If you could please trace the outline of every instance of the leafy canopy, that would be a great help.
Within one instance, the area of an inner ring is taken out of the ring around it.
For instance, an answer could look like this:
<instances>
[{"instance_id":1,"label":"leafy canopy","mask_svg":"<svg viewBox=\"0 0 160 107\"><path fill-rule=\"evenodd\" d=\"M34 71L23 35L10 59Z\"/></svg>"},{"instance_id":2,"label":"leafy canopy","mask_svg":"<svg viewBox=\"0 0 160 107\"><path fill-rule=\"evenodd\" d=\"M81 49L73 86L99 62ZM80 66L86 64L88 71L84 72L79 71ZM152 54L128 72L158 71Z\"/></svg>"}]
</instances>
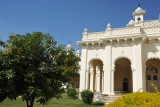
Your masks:
<instances>
[{"instance_id":1,"label":"leafy canopy","mask_svg":"<svg viewBox=\"0 0 160 107\"><path fill-rule=\"evenodd\" d=\"M46 104L50 99L54 97L59 98L61 94L63 91L62 84L65 84L70 82L78 76L78 68L79 70L78 64L79 58L77 58L73 52L73 50L65 50L64 45L55 46L57 42L56 42L53 37L49 34L44 34L40 32L33 32L32 34L28 33L24 35L16 34L14 35L12 34L9 39L5 45L5 49L1 50L0 51L0 85L1 83L0 90L0 101L2 101L7 98L14 99L18 96L22 96L23 100L27 101L27 107L32 107L34 102L35 98L42 104Z\"/></svg>"}]
</instances>

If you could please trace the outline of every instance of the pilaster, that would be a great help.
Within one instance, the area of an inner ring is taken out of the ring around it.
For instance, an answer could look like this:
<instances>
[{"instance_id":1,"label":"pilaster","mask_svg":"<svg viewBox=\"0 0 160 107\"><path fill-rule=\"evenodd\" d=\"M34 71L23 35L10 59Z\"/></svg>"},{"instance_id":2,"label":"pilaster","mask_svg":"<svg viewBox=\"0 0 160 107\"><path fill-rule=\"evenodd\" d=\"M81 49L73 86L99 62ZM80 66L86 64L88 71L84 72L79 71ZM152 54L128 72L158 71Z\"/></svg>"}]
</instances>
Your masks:
<instances>
[{"instance_id":1,"label":"pilaster","mask_svg":"<svg viewBox=\"0 0 160 107\"><path fill-rule=\"evenodd\" d=\"M89 89L89 70L86 70L86 87L85 85L86 89Z\"/></svg>"},{"instance_id":2,"label":"pilaster","mask_svg":"<svg viewBox=\"0 0 160 107\"><path fill-rule=\"evenodd\" d=\"M132 68L132 80L133 88L133 92L136 92L137 90L136 86L137 87L136 83L137 84L136 78L137 80L136 75L136 73L134 68Z\"/></svg>"},{"instance_id":3,"label":"pilaster","mask_svg":"<svg viewBox=\"0 0 160 107\"><path fill-rule=\"evenodd\" d=\"M87 49L85 48L82 49L81 61L81 65L80 78L80 92L84 90L86 85L85 86L86 80L86 73L85 73L87 69Z\"/></svg>"},{"instance_id":4,"label":"pilaster","mask_svg":"<svg viewBox=\"0 0 160 107\"><path fill-rule=\"evenodd\" d=\"M103 70L104 68L104 89L103 93L108 94L112 93L111 92L111 71L110 71L112 64L111 65L112 59L112 46L111 45L107 45L105 48L105 56L104 65Z\"/></svg>"},{"instance_id":5,"label":"pilaster","mask_svg":"<svg viewBox=\"0 0 160 107\"><path fill-rule=\"evenodd\" d=\"M110 69L111 75L111 94L115 95L114 94L114 72L115 70L114 69Z\"/></svg>"},{"instance_id":6,"label":"pilaster","mask_svg":"<svg viewBox=\"0 0 160 107\"><path fill-rule=\"evenodd\" d=\"M102 72L102 93L104 90L104 69Z\"/></svg>"},{"instance_id":7,"label":"pilaster","mask_svg":"<svg viewBox=\"0 0 160 107\"><path fill-rule=\"evenodd\" d=\"M100 92L100 68L98 64L96 67L96 78L97 82L96 80L97 85L96 83L96 88L97 90L95 91Z\"/></svg>"},{"instance_id":8,"label":"pilaster","mask_svg":"<svg viewBox=\"0 0 160 107\"><path fill-rule=\"evenodd\" d=\"M142 44L141 43L135 44L135 53L134 51L135 55L135 59L134 59L136 63L135 64L135 73L137 73L132 76L137 76L132 78L136 78L133 82L133 86L135 86L135 82L136 83L136 87L134 87L132 88L134 89L133 92L138 91L138 90L143 91L143 82L144 82L143 77L143 65L142 56L143 58L142 53ZM140 90L141 88L142 90Z\"/></svg>"},{"instance_id":9,"label":"pilaster","mask_svg":"<svg viewBox=\"0 0 160 107\"><path fill-rule=\"evenodd\" d=\"M93 93L93 78L94 74L93 67L92 65L90 68L90 89Z\"/></svg>"}]
</instances>

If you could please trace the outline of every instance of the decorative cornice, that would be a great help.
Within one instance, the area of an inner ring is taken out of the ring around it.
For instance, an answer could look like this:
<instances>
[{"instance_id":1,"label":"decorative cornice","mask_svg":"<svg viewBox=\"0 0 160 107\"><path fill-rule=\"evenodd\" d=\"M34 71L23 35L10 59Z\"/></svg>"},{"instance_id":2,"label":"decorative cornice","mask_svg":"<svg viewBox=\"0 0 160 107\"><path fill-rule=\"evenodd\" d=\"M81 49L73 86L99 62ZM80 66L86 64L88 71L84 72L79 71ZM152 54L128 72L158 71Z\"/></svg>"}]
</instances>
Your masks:
<instances>
[{"instance_id":1,"label":"decorative cornice","mask_svg":"<svg viewBox=\"0 0 160 107\"><path fill-rule=\"evenodd\" d=\"M77 45L81 46L81 47L85 46L88 47L92 46L93 47L98 47L96 46L100 47L104 44L107 45L122 44L127 44L128 42L133 43L137 43L138 41L137 40L143 39L147 37L144 35L138 35L140 36L135 36L121 37L111 37L100 39L93 41L77 41Z\"/></svg>"},{"instance_id":2,"label":"decorative cornice","mask_svg":"<svg viewBox=\"0 0 160 107\"><path fill-rule=\"evenodd\" d=\"M86 29L83 34L83 38L82 41L77 41L77 45L78 45L84 48L89 48L94 47L92 48L98 47L102 47L104 45L111 45L128 44L140 43L144 43L148 41L149 44L153 38L157 44L157 41L159 44L160 40L160 21L158 20L148 20L150 21L145 21L136 23L135 26L131 27L120 28L112 29L108 29L104 32L87 33ZM140 24L141 26L137 25Z\"/></svg>"},{"instance_id":3,"label":"decorative cornice","mask_svg":"<svg viewBox=\"0 0 160 107\"><path fill-rule=\"evenodd\" d=\"M149 21L136 22L134 26L130 27L119 28L113 29L107 29L107 30L103 32L99 32L87 33L87 32L86 30L83 34L83 38L82 41L91 41L100 39L109 37L113 37L118 36L118 37L127 36L139 35L144 34L149 34L160 33L160 21L158 20L147 20Z\"/></svg>"}]
</instances>

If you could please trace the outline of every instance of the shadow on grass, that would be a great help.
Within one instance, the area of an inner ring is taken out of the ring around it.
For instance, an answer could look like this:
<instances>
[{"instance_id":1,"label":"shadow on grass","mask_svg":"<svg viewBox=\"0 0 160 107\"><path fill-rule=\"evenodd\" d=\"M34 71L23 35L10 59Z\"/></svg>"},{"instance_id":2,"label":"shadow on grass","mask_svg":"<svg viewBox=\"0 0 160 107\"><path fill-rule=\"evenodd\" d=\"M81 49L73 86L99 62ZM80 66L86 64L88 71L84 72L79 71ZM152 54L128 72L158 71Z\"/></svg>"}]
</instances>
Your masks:
<instances>
[{"instance_id":1,"label":"shadow on grass","mask_svg":"<svg viewBox=\"0 0 160 107\"><path fill-rule=\"evenodd\" d=\"M102 106L106 104L102 102L93 102L92 105Z\"/></svg>"}]
</instances>

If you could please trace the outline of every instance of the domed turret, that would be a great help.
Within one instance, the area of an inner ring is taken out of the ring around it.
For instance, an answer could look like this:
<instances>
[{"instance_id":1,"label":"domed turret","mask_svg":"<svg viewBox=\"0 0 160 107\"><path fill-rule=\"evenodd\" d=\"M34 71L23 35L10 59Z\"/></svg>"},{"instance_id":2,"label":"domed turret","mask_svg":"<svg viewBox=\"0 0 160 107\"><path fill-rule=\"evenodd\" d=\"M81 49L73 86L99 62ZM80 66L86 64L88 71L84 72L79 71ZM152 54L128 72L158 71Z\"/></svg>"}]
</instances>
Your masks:
<instances>
[{"instance_id":1,"label":"domed turret","mask_svg":"<svg viewBox=\"0 0 160 107\"><path fill-rule=\"evenodd\" d=\"M80 57L80 50L77 50L75 54L76 54L77 57Z\"/></svg>"},{"instance_id":2,"label":"domed turret","mask_svg":"<svg viewBox=\"0 0 160 107\"><path fill-rule=\"evenodd\" d=\"M66 50L70 50L73 49L71 45L72 44L68 44L66 48L68 49Z\"/></svg>"},{"instance_id":3,"label":"domed turret","mask_svg":"<svg viewBox=\"0 0 160 107\"><path fill-rule=\"evenodd\" d=\"M138 7L135 11L134 13L133 11L133 17L135 20L135 22L139 22L144 20L143 19L145 18L146 11L141 8L140 5L140 3Z\"/></svg>"},{"instance_id":4,"label":"domed turret","mask_svg":"<svg viewBox=\"0 0 160 107\"><path fill-rule=\"evenodd\" d=\"M130 26L134 26L135 22L131 19L127 25L129 27Z\"/></svg>"},{"instance_id":5,"label":"domed turret","mask_svg":"<svg viewBox=\"0 0 160 107\"><path fill-rule=\"evenodd\" d=\"M145 12L142 8L138 7L135 11L137 13L141 13Z\"/></svg>"}]
</instances>

